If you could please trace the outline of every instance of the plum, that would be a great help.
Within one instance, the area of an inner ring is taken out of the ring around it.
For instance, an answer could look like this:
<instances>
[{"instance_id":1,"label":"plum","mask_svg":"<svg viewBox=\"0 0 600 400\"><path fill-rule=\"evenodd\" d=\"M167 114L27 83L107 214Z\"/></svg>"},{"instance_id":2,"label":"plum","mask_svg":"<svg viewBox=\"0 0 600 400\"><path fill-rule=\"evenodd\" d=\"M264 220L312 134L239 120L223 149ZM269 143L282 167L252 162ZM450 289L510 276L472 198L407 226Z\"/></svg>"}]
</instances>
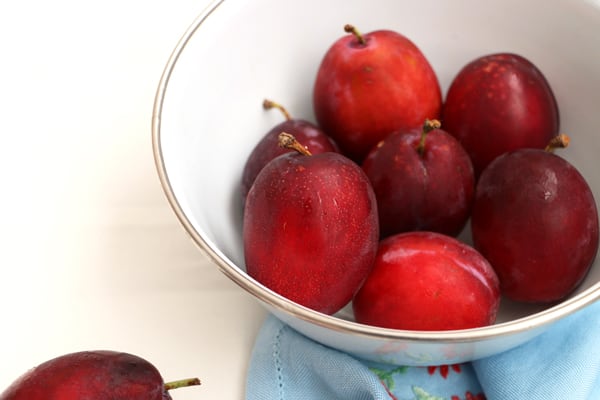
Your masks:
<instances>
[{"instance_id":1,"label":"plum","mask_svg":"<svg viewBox=\"0 0 600 400\"><path fill-rule=\"evenodd\" d=\"M371 273L353 300L353 311L357 322L369 325L395 329L418 330L448 330L474 328L489 325L495 322L500 300L498 277L486 259L472 247L452 237L437 233L420 231L397 234L382 240L378 249L375 264Z\"/></svg>"},{"instance_id":2,"label":"plum","mask_svg":"<svg viewBox=\"0 0 600 400\"><path fill-rule=\"evenodd\" d=\"M544 148L550 139L558 134L559 126L559 114L558 105L549 83L540 70L529 60L519 55L510 53L497 53L476 58L461 69L450 84L443 107L442 122L445 129L459 140L471 157L476 177L496 157L506 152L520 148Z\"/></svg>"},{"instance_id":3,"label":"plum","mask_svg":"<svg viewBox=\"0 0 600 400\"><path fill-rule=\"evenodd\" d=\"M197 378L188 379L168 383L164 383L159 371L148 361L138 356L127 353L109 350L99 350L70 353L54 358L43 363L25 373L0 394L0 400L109 400L116 399L139 400L170 400L169 390L174 388L201 384Z\"/></svg>"},{"instance_id":4,"label":"plum","mask_svg":"<svg viewBox=\"0 0 600 400\"><path fill-rule=\"evenodd\" d=\"M376 199L369 180L358 165L339 153L330 152L312 155L289 134L281 133L282 145L295 148L297 152L283 154L267 164L258 175L247 196L243 221L243 238L244 254L247 273L268 288L301 305L326 314L334 314L351 300L371 269L377 248L379 235Z\"/></svg>"},{"instance_id":5,"label":"plum","mask_svg":"<svg viewBox=\"0 0 600 400\"><path fill-rule=\"evenodd\" d=\"M280 104L266 98L263 102L263 108L268 109L276 108L280 110L284 116L286 120L271 128L260 140L255 146L249 155L243 169L241 183L241 196L243 203L254 180L262 168L270 161L278 156L287 152L293 151L277 145L278 141L278 135L284 131L290 133L300 142L307 147L312 154L316 154L330 151L335 152L339 152L338 145L315 124L309 121L302 119L293 118L286 108Z\"/></svg>"},{"instance_id":6,"label":"plum","mask_svg":"<svg viewBox=\"0 0 600 400\"><path fill-rule=\"evenodd\" d=\"M441 89L435 72L422 52L411 40L397 32L388 30L379 30L362 35L354 26L346 25L345 31L351 33L339 39L328 49L319 66L313 89L313 106L317 123L339 146L342 153L356 162L360 163L373 146L395 130L419 128L425 119L439 119L442 101Z\"/></svg>"},{"instance_id":7,"label":"plum","mask_svg":"<svg viewBox=\"0 0 600 400\"><path fill-rule=\"evenodd\" d=\"M489 260L499 277L503 294L516 301L543 303L560 300L573 291L583 279L592 264L598 250L599 232L597 208L592 192L584 178L572 164L552 152L554 147L566 146L566 136L558 135L546 149L521 149L506 153L498 157L484 170L477 185L472 212L471 227L474 246Z\"/></svg>"},{"instance_id":8,"label":"plum","mask_svg":"<svg viewBox=\"0 0 600 400\"><path fill-rule=\"evenodd\" d=\"M386 237L396 233L419 230L433 231L455 236L461 232L469 218L475 183L472 165L468 154L456 139L440 128L440 123L436 120L426 120L422 129L395 132L380 142L365 158L362 167L371 182L377 198L380 222L381 236Z\"/></svg>"}]
</instances>

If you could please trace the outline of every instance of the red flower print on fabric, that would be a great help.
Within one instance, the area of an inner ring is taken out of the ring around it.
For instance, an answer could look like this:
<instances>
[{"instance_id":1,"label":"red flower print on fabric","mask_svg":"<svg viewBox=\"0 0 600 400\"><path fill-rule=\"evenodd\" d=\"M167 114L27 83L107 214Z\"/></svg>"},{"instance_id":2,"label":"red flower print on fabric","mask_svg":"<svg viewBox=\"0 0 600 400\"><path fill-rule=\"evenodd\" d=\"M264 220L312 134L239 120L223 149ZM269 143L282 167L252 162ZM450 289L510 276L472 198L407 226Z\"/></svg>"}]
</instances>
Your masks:
<instances>
[{"instance_id":1,"label":"red flower print on fabric","mask_svg":"<svg viewBox=\"0 0 600 400\"><path fill-rule=\"evenodd\" d=\"M486 400L486 396L482 393L475 395L468 391L465 393L465 397L464 400ZM459 396L453 395L450 400L462 400Z\"/></svg>"},{"instance_id":2,"label":"red flower print on fabric","mask_svg":"<svg viewBox=\"0 0 600 400\"><path fill-rule=\"evenodd\" d=\"M453 365L449 365L431 366L427 367L428 372L430 375L434 375L437 369L439 368L439 372L441 376L445 379L447 378L450 370L452 370L456 372L457 373L461 373L461 369L460 364L451 364Z\"/></svg>"}]
</instances>

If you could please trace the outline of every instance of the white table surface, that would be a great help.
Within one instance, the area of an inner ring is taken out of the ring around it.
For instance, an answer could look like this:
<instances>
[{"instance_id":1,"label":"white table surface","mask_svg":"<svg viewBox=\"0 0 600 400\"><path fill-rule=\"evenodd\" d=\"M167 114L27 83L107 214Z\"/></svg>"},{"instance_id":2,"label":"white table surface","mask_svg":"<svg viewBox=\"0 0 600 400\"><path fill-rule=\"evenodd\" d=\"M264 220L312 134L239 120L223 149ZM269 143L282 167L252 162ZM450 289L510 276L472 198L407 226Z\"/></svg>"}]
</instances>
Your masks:
<instances>
[{"instance_id":1,"label":"white table surface","mask_svg":"<svg viewBox=\"0 0 600 400\"><path fill-rule=\"evenodd\" d=\"M200 387L173 391L174 400L209 399L243 399L247 364L256 334L266 314L262 307L221 273L194 245L177 221L164 196L157 177L151 148L151 115L154 96L162 70L176 42L209 0L107 0L100 2L30 0L0 3L0 183L2 187L0 199L0 392L28 368L59 355L79 350L110 349L131 352L152 361L167 381L198 375L204 384Z\"/></svg>"}]
</instances>

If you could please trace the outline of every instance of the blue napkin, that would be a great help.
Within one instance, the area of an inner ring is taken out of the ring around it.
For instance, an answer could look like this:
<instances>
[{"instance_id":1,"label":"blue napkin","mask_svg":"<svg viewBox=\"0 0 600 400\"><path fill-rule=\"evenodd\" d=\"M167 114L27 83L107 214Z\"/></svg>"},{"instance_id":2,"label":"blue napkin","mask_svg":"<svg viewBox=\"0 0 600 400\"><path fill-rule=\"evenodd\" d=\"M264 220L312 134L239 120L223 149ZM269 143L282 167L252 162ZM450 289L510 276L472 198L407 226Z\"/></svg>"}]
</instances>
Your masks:
<instances>
[{"instance_id":1,"label":"blue napkin","mask_svg":"<svg viewBox=\"0 0 600 400\"><path fill-rule=\"evenodd\" d=\"M358 359L310 340L272 316L268 317L258 335L252 354L247 377L246 394L247 400L420 400L509 400L513 399L544 400L600 400L600 301L556 323L549 330L525 344L501 354L469 363L426 367L415 367L384 365Z\"/></svg>"}]
</instances>

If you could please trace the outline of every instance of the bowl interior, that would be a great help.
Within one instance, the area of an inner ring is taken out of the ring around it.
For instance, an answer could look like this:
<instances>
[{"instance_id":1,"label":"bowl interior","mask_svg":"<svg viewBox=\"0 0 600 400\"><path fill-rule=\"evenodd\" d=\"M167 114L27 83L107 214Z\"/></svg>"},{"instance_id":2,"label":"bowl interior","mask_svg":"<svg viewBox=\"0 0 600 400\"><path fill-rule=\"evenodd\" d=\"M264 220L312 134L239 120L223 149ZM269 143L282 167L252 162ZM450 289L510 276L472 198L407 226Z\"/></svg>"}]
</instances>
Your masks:
<instances>
[{"instance_id":1,"label":"bowl interior","mask_svg":"<svg viewBox=\"0 0 600 400\"><path fill-rule=\"evenodd\" d=\"M554 90L561 112L561 131L571 135L571 145L559 154L574 164L587 180L596 198L600 200L600 179L596 158L600 151L600 136L596 133L595 120L600 102L600 5L593 1L557 1L550 4L541 0L459 1L332 0L325 2L310 0L299 2L267 0L217 2L196 20L176 50L163 79L155 125L159 127L155 135L157 162L168 195L185 226L196 240L215 257L226 272L244 276L241 234L241 206L239 191L241 171L248 155L261 136L282 119L280 113L262 110L262 99L270 98L286 106L293 116L314 121L311 103L312 84L322 56L333 41L342 36L344 23L352 23L364 32L380 29L393 29L409 37L423 51L437 73L444 93L453 77L464 64L481 55L496 52L516 52L533 61L543 72ZM503 301L498 318L500 324L533 314L552 306L524 305ZM597 259L585 280L573 296L596 289L600 280L600 267ZM346 308L336 315L350 321L353 315ZM469 242L468 228L461 237Z\"/></svg>"}]
</instances>

